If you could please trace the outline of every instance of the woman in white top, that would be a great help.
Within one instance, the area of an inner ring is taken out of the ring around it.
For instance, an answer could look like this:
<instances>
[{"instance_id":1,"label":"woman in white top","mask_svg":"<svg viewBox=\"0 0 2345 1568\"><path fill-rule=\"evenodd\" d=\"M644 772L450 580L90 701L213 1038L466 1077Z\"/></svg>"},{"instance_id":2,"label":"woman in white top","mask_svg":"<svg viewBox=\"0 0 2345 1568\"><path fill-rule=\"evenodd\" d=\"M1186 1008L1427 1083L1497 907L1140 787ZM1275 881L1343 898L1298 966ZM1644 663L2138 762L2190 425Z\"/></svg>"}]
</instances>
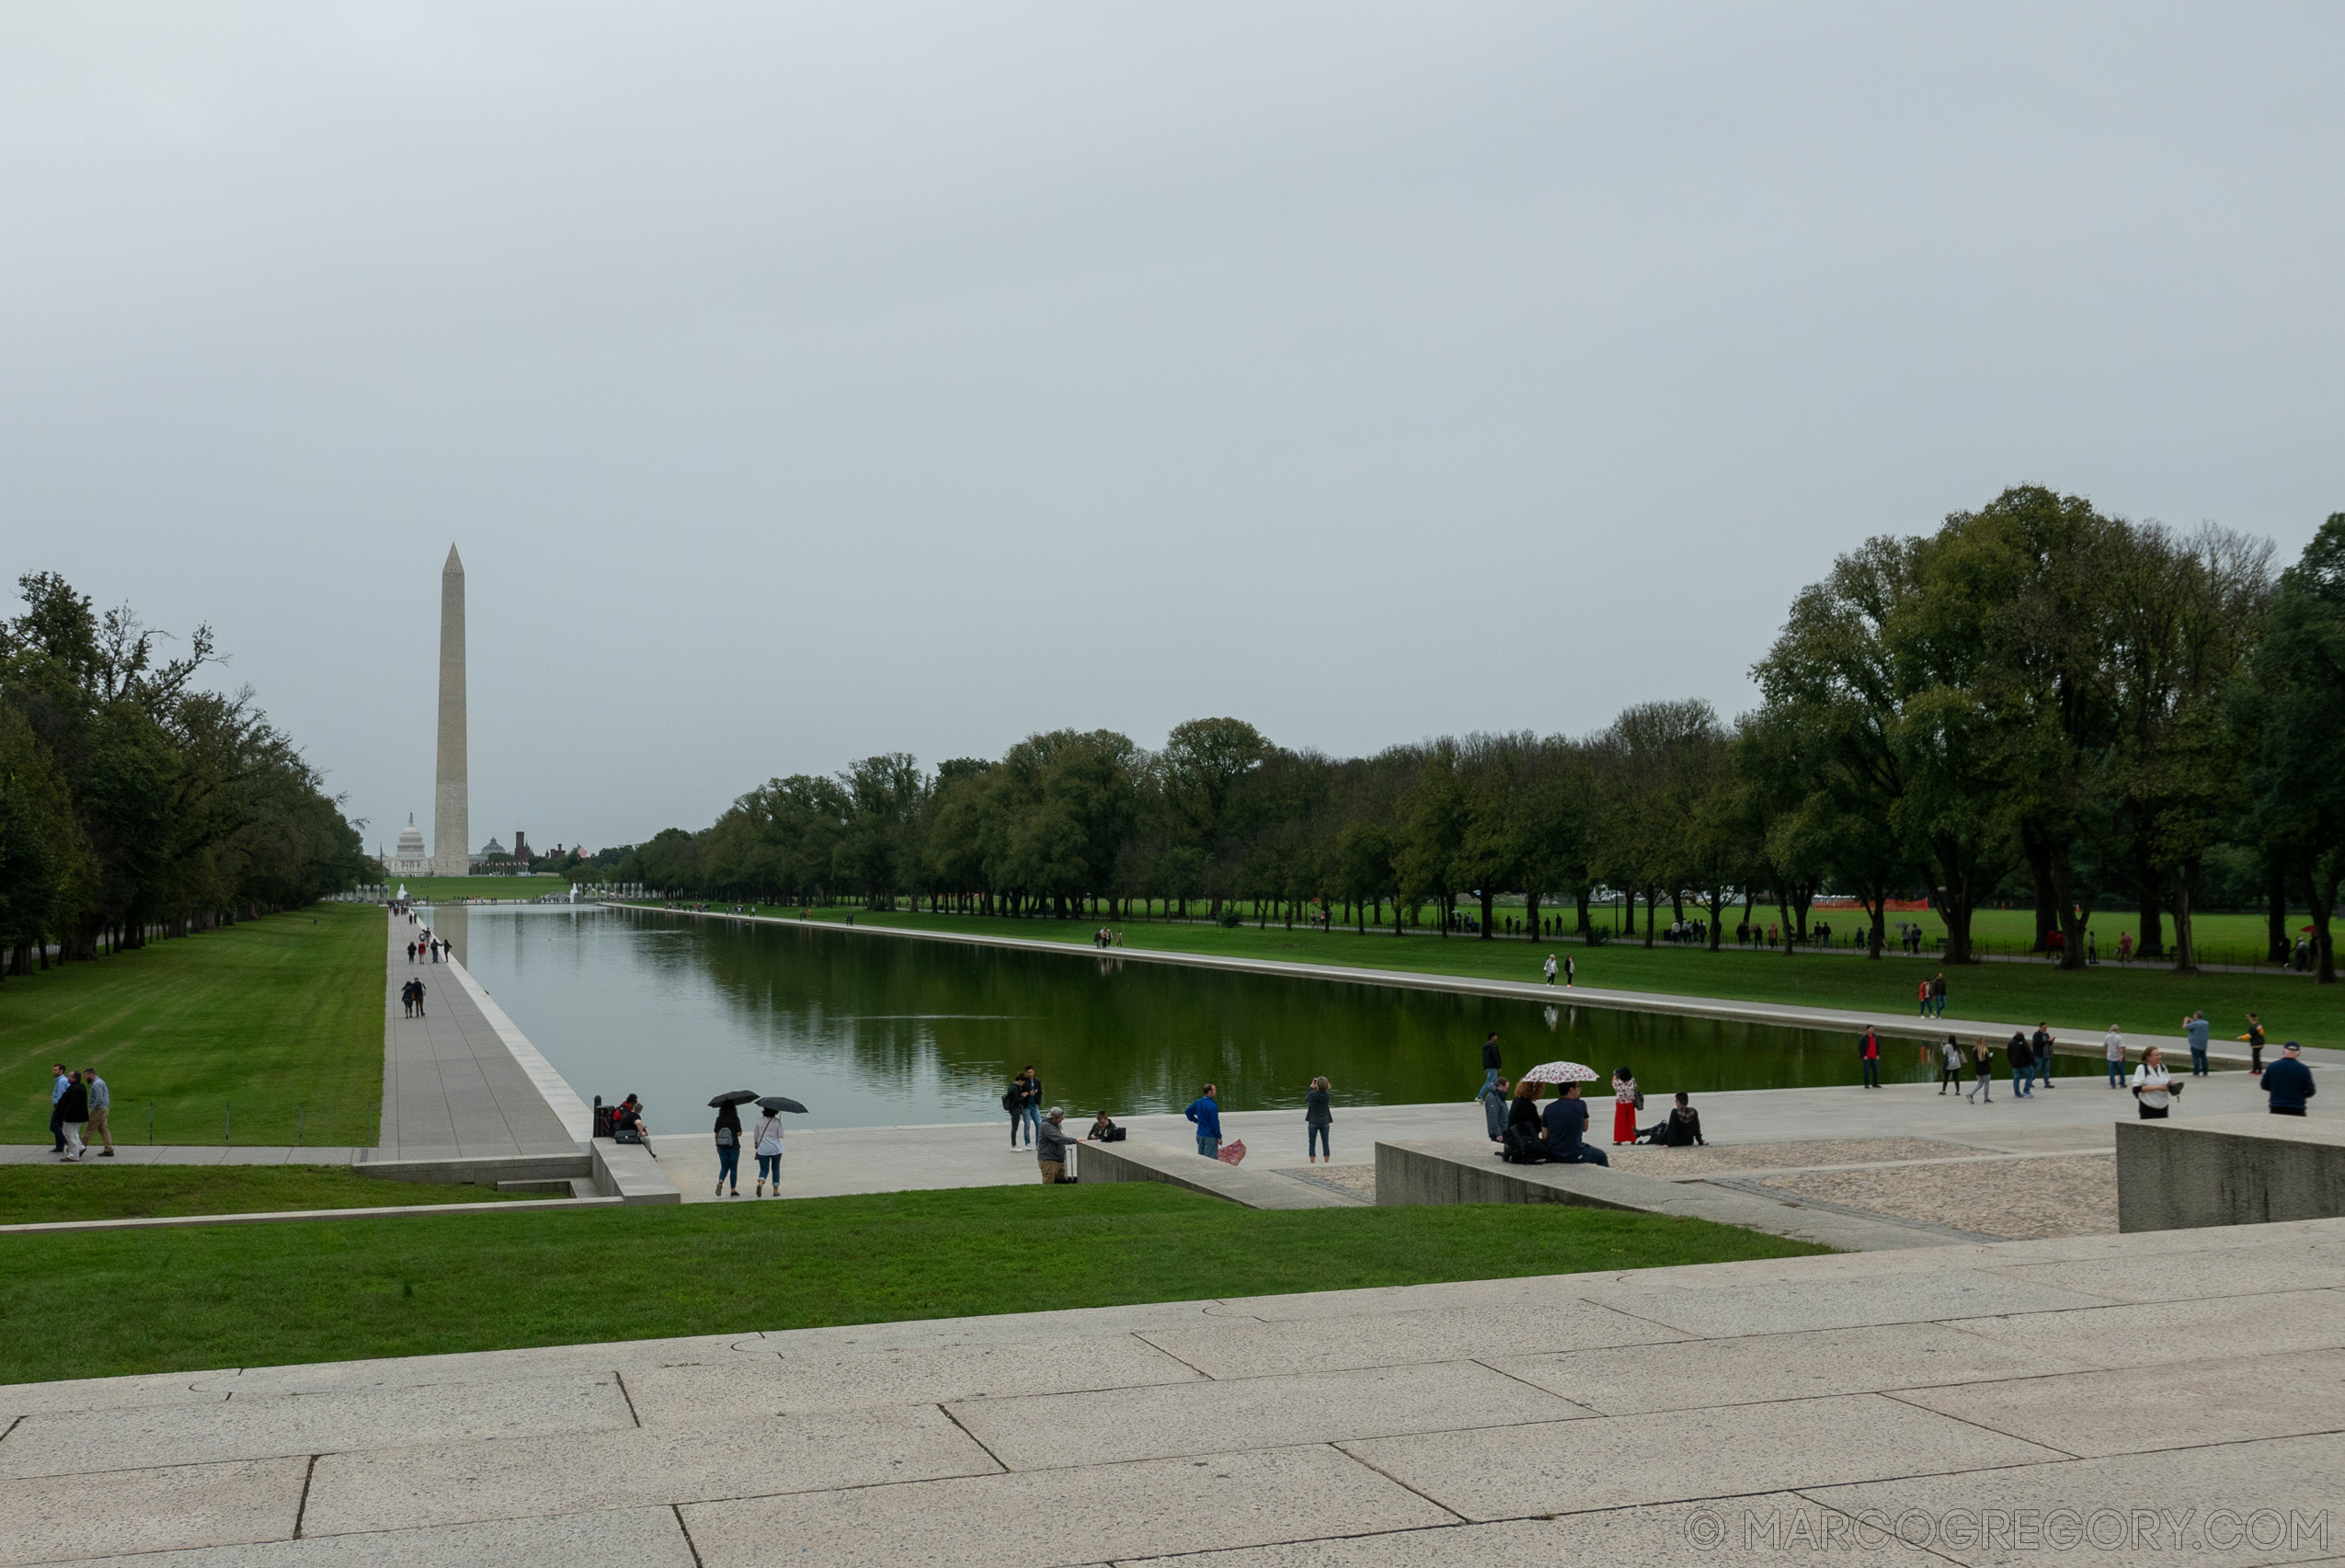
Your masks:
<instances>
[{"instance_id":1,"label":"woman in white top","mask_svg":"<svg viewBox=\"0 0 2345 1568\"><path fill-rule=\"evenodd\" d=\"M2125 1082L2123 1070L2124 1047L2122 1036L2116 1024L2108 1028L2103 1043L2110 1087L2113 1090L2123 1087Z\"/></svg>"},{"instance_id":2,"label":"woman in white top","mask_svg":"<svg viewBox=\"0 0 2345 1568\"><path fill-rule=\"evenodd\" d=\"M753 1142L758 1162L756 1196L764 1196L769 1177L773 1185L773 1196L779 1196L779 1167L783 1146L783 1127L776 1114L769 1112L754 1129Z\"/></svg>"},{"instance_id":3,"label":"woman in white top","mask_svg":"<svg viewBox=\"0 0 2345 1568\"><path fill-rule=\"evenodd\" d=\"M2164 1065L2161 1048L2152 1046L2145 1051L2142 1063L2131 1076L2131 1088L2137 1100L2140 1119L2163 1119L2168 1118L2172 1099L2180 1093L2182 1085L2173 1082Z\"/></svg>"}]
</instances>

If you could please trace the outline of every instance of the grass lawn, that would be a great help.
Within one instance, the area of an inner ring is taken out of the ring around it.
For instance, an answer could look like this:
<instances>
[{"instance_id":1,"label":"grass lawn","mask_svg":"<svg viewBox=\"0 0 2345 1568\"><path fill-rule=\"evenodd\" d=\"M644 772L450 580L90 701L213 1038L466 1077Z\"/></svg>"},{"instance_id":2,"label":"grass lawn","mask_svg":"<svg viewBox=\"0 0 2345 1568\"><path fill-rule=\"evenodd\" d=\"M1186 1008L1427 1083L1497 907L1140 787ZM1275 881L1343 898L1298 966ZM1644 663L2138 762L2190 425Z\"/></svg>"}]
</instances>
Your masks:
<instances>
[{"instance_id":1,"label":"grass lawn","mask_svg":"<svg viewBox=\"0 0 2345 1568\"><path fill-rule=\"evenodd\" d=\"M93 1161L70 1166L52 1163L0 1167L0 1224L36 1222L512 1200L520 1196L476 1185L404 1183L361 1176L342 1166L123 1166Z\"/></svg>"},{"instance_id":2,"label":"grass lawn","mask_svg":"<svg viewBox=\"0 0 2345 1568\"><path fill-rule=\"evenodd\" d=\"M465 898L507 900L537 898L548 893L566 891L570 885L566 878L552 876L517 876L418 877L394 880L387 885L394 892L404 884L411 898L418 901L442 901Z\"/></svg>"},{"instance_id":3,"label":"grass lawn","mask_svg":"<svg viewBox=\"0 0 2345 1568\"><path fill-rule=\"evenodd\" d=\"M1261 1213L1153 1183L1050 1188L1024 1186L716 1206L526 1212L0 1238L0 1322L70 1324L72 1333L0 1335L0 1382L581 1343L1798 1255L1825 1249L1698 1220L1553 1206L1355 1208Z\"/></svg>"},{"instance_id":4,"label":"grass lawn","mask_svg":"<svg viewBox=\"0 0 2345 1568\"><path fill-rule=\"evenodd\" d=\"M1942 967L1936 961L1772 950L1722 950L1611 943L1593 948L1574 943L1413 933L1396 940L1389 927L1362 935L1342 926L1328 933L1302 929L1121 921L1127 947L1535 981L1548 951L1573 957L1581 985L1879 1012L1884 1019L1914 1015L1916 983ZM2098 1036L2112 1022L2126 1031L2177 1035L2188 1012L2205 1010L2219 1041L2245 1032L2244 1013L2259 1011L2271 1038L2345 1048L2345 986L2320 989L2306 977L2275 972L2174 976L2159 966L2108 964L2067 973L2044 963L1982 963L1950 973L1950 1014L2029 1024L2043 1019L2066 1036ZM1056 941L1086 949L1099 921L856 912L858 925L900 925ZM816 910L817 920L843 922L848 910ZM795 907L759 911L795 917Z\"/></svg>"},{"instance_id":5,"label":"grass lawn","mask_svg":"<svg viewBox=\"0 0 2345 1568\"><path fill-rule=\"evenodd\" d=\"M111 1090L113 1135L117 1144L146 1142L152 1104L155 1142L200 1143L291 1144L298 1134L314 1145L371 1144L383 1085L385 916L376 906L328 903L0 982L0 1142L48 1143L50 1063L97 1068Z\"/></svg>"}]
</instances>

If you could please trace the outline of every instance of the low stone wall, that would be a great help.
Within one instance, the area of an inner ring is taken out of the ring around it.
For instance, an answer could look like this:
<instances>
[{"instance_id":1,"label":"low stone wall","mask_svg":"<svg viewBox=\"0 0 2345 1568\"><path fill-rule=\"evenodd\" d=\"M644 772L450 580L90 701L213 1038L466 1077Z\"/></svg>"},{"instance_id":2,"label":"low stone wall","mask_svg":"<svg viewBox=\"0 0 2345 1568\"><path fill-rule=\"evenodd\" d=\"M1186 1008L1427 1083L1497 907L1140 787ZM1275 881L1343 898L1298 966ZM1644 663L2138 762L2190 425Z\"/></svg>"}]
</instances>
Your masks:
<instances>
[{"instance_id":1,"label":"low stone wall","mask_svg":"<svg viewBox=\"0 0 2345 1568\"><path fill-rule=\"evenodd\" d=\"M2120 1121L2116 1139L2120 1231L2127 1232L2345 1217L2345 1127L2321 1120L2258 1114L2239 1114L2193 1120Z\"/></svg>"},{"instance_id":2,"label":"low stone wall","mask_svg":"<svg viewBox=\"0 0 2345 1568\"><path fill-rule=\"evenodd\" d=\"M1376 1187L1378 1206L1488 1203L1551 1203L1662 1214L1733 1225L1847 1251L1870 1251L1953 1244L1958 1239L1896 1223L1833 1211L1703 1184L1637 1175L1599 1166L1574 1164L1512 1165L1499 1160L1485 1138L1376 1143Z\"/></svg>"},{"instance_id":3,"label":"low stone wall","mask_svg":"<svg viewBox=\"0 0 2345 1568\"><path fill-rule=\"evenodd\" d=\"M1081 1183L1158 1182L1261 1209L1298 1209L1357 1206L1339 1194L1264 1170L1250 1171L1187 1151L1127 1139L1119 1143L1085 1143L1076 1155Z\"/></svg>"},{"instance_id":4,"label":"low stone wall","mask_svg":"<svg viewBox=\"0 0 2345 1568\"><path fill-rule=\"evenodd\" d=\"M355 1173L382 1179L434 1184L496 1185L508 1182L564 1180L587 1177L592 1173L591 1159L585 1153L408 1160L375 1159L376 1150L361 1149L350 1167Z\"/></svg>"},{"instance_id":5,"label":"low stone wall","mask_svg":"<svg viewBox=\"0 0 2345 1568\"><path fill-rule=\"evenodd\" d=\"M591 1140L591 1175L596 1192L607 1196L618 1196L627 1205L682 1203L681 1193L649 1150L641 1144L622 1144L605 1137Z\"/></svg>"}]
</instances>

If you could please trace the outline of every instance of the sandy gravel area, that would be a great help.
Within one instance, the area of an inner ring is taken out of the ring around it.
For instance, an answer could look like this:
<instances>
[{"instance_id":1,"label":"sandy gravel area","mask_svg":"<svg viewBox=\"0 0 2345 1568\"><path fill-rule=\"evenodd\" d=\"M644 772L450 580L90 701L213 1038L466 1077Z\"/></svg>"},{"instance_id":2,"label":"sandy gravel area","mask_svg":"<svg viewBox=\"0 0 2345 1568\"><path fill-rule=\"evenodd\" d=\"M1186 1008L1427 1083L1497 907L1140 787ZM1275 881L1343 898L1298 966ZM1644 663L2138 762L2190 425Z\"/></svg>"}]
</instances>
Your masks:
<instances>
[{"instance_id":1,"label":"sandy gravel area","mask_svg":"<svg viewBox=\"0 0 2345 1568\"><path fill-rule=\"evenodd\" d=\"M2117 1186L2113 1155L2081 1155L1980 1162L1947 1166L1910 1166L1851 1172L1786 1174L1757 1185L1774 1190L1895 1218L1930 1222L2010 1240L2117 1234Z\"/></svg>"},{"instance_id":2,"label":"sandy gravel area","mask_svg":"<svg viewBox=\"0 0 2345 1568\"><path fill-rule=\"evenodd\" d=\"M1764 1143L1714 1144L1705 1148L1676 1149L1651 1146L1605 1147L1615 1168L1647 1175L1666 1176L1718 1172L1875 1163L1887 1162L1973 1156L1984 1152L1976 1148L1919 1138L1885 1138Z\"/></svg>"}]
</instances>

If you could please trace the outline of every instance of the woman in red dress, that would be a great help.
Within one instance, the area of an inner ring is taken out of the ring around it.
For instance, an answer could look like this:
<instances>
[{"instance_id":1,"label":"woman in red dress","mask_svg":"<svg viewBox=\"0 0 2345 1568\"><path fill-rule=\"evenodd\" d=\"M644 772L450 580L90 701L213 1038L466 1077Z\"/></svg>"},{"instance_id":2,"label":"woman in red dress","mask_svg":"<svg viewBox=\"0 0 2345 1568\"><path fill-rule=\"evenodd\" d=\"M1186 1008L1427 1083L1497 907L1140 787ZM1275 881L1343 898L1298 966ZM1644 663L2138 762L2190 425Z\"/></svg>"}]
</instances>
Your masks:
<instances>
[{"instance_id":1,"label":"woman in red dress","mask_svg":"<svg viewBox=\"0 0 2345 1568\"><path fill-rule=\"evenodd\" d=\"M1640 1098L1638 1088L1629 1068L1624 1066L1617 1070L1613 1077L1616 1103L1613 1139L1616 1146L1634 1143L1639 1136L1636 1119L1637 1104Z\"/></svg>"}]
</instances>

